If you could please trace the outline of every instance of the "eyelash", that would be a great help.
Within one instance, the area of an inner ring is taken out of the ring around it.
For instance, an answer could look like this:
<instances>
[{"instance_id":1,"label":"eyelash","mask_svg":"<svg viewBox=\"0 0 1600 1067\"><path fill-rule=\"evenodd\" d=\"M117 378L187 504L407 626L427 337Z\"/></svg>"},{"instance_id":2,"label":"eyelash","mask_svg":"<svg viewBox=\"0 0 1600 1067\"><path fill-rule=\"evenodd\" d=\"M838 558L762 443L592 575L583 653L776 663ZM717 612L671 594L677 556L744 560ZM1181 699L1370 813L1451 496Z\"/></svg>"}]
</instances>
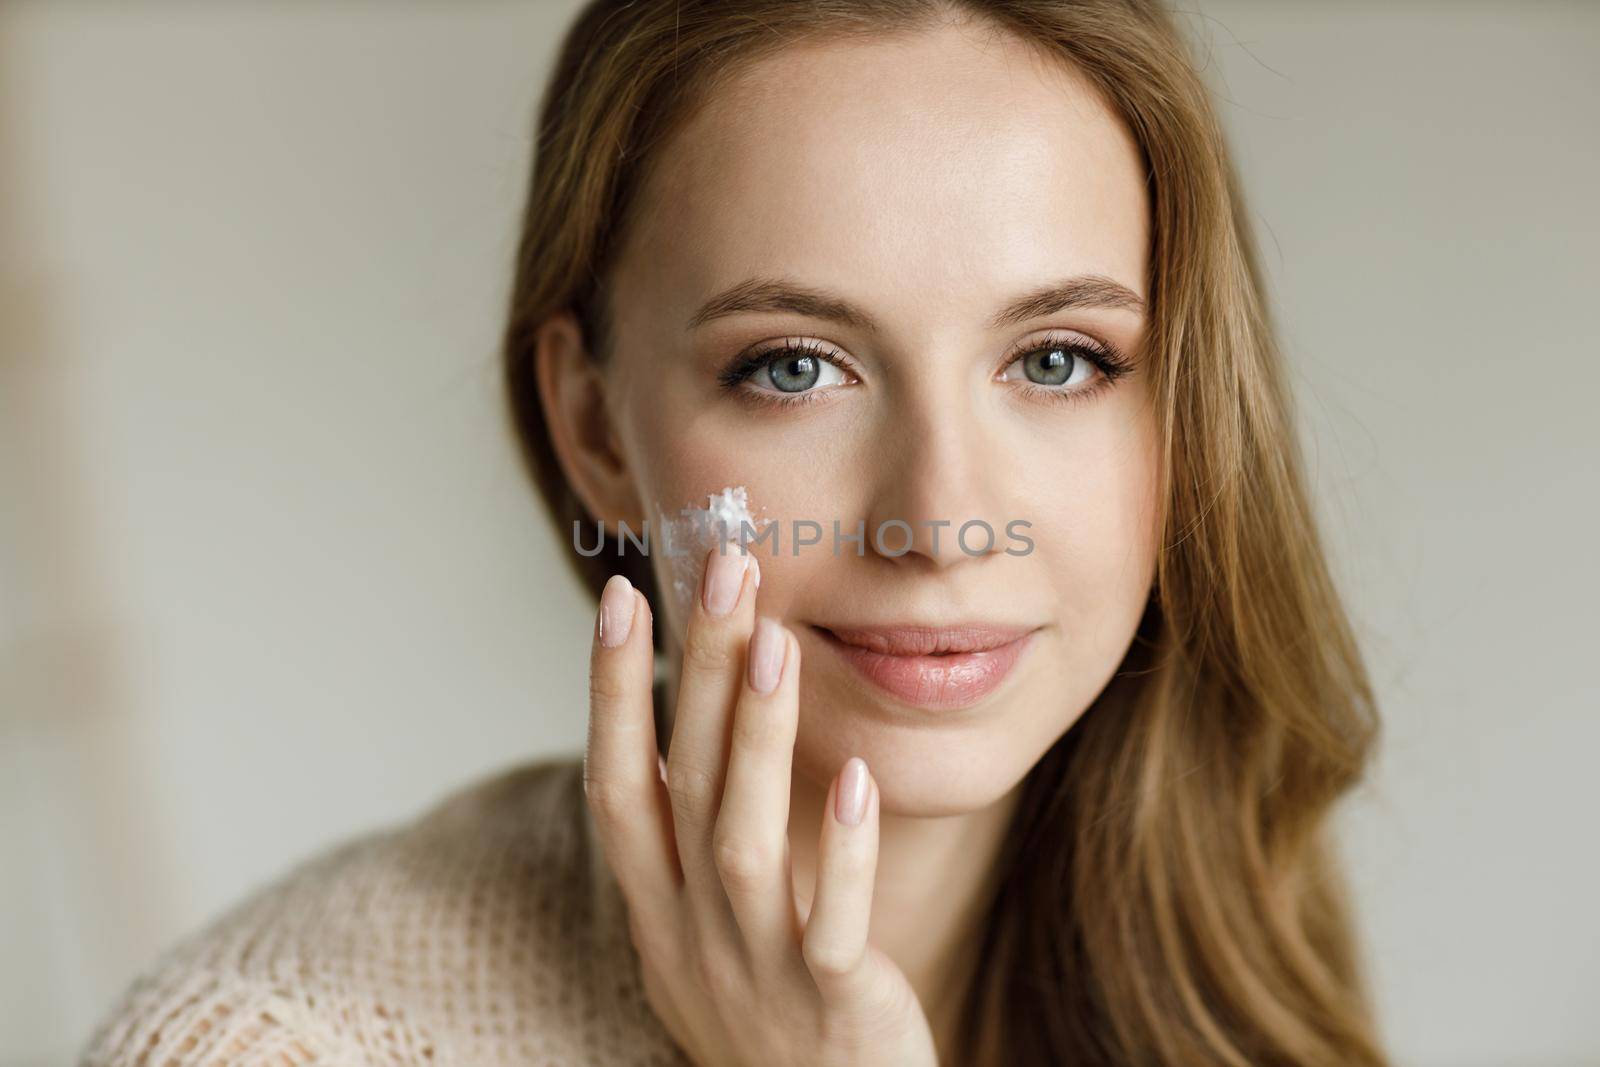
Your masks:
<instances>
[{"instance_id":1,"label":"eyelash","mask_svg":"<svg viewBox=\"0 0 1600 1067\"><path fill-rule=\"evenodd\" d=\"M1091 341L1079 337L1051 336L1041 340L1026 342L1012 349L1001 361L998 369L1003 370L1022 357L1041 351L1062 350L1084 359L1100 371L1100 376L1089 384L1066 390L1024 381L1020 384L1024 395L1067 403L1081 402L1092 398L1134 371L1133 363L1116 347L1107 342Z\"/></svg>"},{"instance_id":2,"label":"eyelash","mask_svg":"<svg viewBox=\"0 0 1600 1067\"><path fill-rule=\"evenodd\" d=\"M1133 365L1117 347L1105 342L1093 342L1079 338L1049 337L1042 340L1027 342L1013 348L1000 363L997 373L1021 358L1036 352L1060 349L1085 359L1100 371L1100 377L1091 385L1065 390L1024 381L1022 387L1024 395L1068 403L1089 399L1133 371ZM758 370L780 358L815 357L851 374L848 365L815 340L791 341L739 357L717 375L723 390L734 392ZM813 389L784 396L765 391L758 395L746 393L753 402L781 407L794 407L824 400L831 391Z\"/></svg>"},{"instance_id":3,"label":"eyelash","mask_svg":"<svg viewBox=\"0 0 1600 1067\"><path fill-rule=\"evenodd\" d=\"M733 392L758 370L780 358L794 358L809 356L830 363L849 374L849 368L815 340L785 341L777 346L738 357L718 375L719 384L727 391ZM780 407L798 406L814 402L826 396L827 390L808 390L786 396L763 393L763 395L746 394L753 402L773 404Z\"/></svg>"}]
</instances>

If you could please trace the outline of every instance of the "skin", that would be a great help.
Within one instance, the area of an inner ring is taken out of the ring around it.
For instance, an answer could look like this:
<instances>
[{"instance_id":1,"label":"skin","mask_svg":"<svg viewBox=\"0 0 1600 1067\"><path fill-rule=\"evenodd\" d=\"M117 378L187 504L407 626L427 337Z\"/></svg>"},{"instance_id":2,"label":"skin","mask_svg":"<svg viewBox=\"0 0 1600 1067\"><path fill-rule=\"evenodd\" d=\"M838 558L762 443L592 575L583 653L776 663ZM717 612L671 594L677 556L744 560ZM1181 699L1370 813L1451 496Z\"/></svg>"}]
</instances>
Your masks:
<instances>
[{"instance_id":1,"label":"skin","mask_svg":"<svg viewBox=\"0 0 1600 1067\"><path fill-rule=\"evenodd\" d=\"M667 144L643 192L650 205L619 257L610 289L616 341L609 369L596 372L570 314L555 315L540 332L540 383L557 455L590 514L610 525L697 503L726 486L746 485L756 514L784 523L905 520L916 534L904 555L820 546L759 556L760 588L710 627L699 599L628 594L629 640L615 650L596 641L589 758L590 803L626 896L657 1012L698 1063L785 1062L781 1048L826 1049L842 1064L870 1049L882 1062L933 1063L933 1048L948 1049L993 862L1025 774L1104 689L1129 646L1154 580L1158 535L1158 430L1141 349L1148 323L1143 307L1072 307L996 327L995 313L1024 293L1076 276L1102 276L1148 300L1149 207L1139 152L1127 128L1079 73L1005 35L951 23L898 36L795 46L746 70ZM973 707L945 712L913 709L861 681L811 626L978 620L1038 627L1030 647L1002 686ZM746 310L691 327L688 320L709 297L753 276L784 279L841 296L872 317L872 328L795 310ZM788 339L808 341L841 360L794 406L764 373L727 391L716 375L740 354ZM1082 358L1066 384L1037 384L1009 354L1085 338L1116 347L1134 371L1111 382ZM649 692L649 626L666 627L673 726L666 787L657 776ZM781 625L788 664L776 697L749 698L748 649L758 614ZM840 770L853 754L872 772L868 816L853 828L830 816ZM954 544L953 529L977 517L1000 533L994 552L972 556ZM813 904L827 901L816 936L841 973L818 973L806 949ZM1006 522L1028 520L1031 553L1007 555ZM663 589L672 589L670 560L653 559ZM935 547L927 520L950 520Z\"/></svg>"}]
</instances>

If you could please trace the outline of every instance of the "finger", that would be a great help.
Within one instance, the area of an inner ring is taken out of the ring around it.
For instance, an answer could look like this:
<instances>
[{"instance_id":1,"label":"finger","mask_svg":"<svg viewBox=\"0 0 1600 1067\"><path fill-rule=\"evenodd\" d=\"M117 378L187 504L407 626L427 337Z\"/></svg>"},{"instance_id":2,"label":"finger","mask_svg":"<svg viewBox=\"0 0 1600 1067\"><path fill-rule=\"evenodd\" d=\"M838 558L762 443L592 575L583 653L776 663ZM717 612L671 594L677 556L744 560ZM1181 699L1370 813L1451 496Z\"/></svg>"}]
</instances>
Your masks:
<instances>
[{"instance_id":1,"label":"finger","mask_svg":"<svg viewBox=\"0 0 1600 1067\"><path fill-rule=\"evenodd\" d=\"M686 1010L677 1000L685 986L679 975L661 969L643 960L640 970L641 985L646 1001L672 1040L681 1050L688 1063L699 1065L716 1062L702 1047L699 1032L704 1026L697 1027L690 1024L690 1017L698 1017L692 1007Z\"/></svg>"},{"instance_id":2,"label":"finger","mask_svg":"<svg viewBox=\"0 0 1600 1067\"><path fill-rule=\"evenodd\" d=\"M759 616L747 655L747 666L733 719L730 752L722 804L713 834L713 855L729 902L746 942L759 959L792 961L793 936L798 927L788 855L788 829L791 773L798 716L799 645L791 633L772 618Z\"/></svg>"},{"instance_id":3,"label":"finger","mask_svg":"<svg viewBox=\"0 0 1600 1067\"><path fill-rule=\"evenodd\" d=\"M858 1002L868 977L868 936L878 848L878 795L864 762L853 756L835 778L830 791L820 839L816 887L803 935L802 955L826 1002L841 1004ZM849 823L851 804L859 805L859 823Z\"/></svg>"},{"instance_id":4,"label":"finger","mask_svg":"<svg viewBox=\"0 0 1600 1067\"><path fill-rule=\"evenodd\" d=\"M601 849L627 899L653 921L668 921L667 906L675 899L678 882L676 859L670 847L666 792L659 778L652 702L653 656L650 608L645 598L621 575L613 575L604 587L591 650L588 730L583 768L584 791Z\"/></svg>"},{"instance_id":5,"label":"finger","mask_svg":"<svg viewBox=\"0 0 1600 1067\"><path fill-rule=\"evenodd\" d=\"M729 926L733 922L711 858L711 834L723 790L732 712L744 667L744 650L751 633L754 611L753 572L747 565L753 558L731 542L710 549L700 595L695 600L686 627L667 766L671 813L684 882L697 908L709 901L717 901Z\"/></svg>"}]
</instances>

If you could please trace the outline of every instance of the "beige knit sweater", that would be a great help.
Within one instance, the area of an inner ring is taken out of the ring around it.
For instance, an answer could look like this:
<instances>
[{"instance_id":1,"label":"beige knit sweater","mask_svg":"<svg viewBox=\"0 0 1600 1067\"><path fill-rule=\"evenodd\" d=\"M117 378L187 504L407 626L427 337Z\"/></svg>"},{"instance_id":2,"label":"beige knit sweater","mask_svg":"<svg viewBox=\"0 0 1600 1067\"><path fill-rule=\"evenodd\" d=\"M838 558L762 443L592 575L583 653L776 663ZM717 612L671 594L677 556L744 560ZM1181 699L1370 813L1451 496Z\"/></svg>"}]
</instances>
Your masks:
<instances>
[{"instance_id":1,"label":"beige knit sweater","mask_svg":"<svg viewBox=\"0 0 1600 1067\"><path fill-rule=\"evenodd\" d=\"M581 782L581 756L533 762L466 787L410 822L346 841L306 860L172 947L129 987L92 1035L81 1057L83 1067L190 1067L324 1064L351 1067L427 1064L449 1067L689 1066L645 1000L622 896L598 849Z\"/></svg>"}]
</instances>

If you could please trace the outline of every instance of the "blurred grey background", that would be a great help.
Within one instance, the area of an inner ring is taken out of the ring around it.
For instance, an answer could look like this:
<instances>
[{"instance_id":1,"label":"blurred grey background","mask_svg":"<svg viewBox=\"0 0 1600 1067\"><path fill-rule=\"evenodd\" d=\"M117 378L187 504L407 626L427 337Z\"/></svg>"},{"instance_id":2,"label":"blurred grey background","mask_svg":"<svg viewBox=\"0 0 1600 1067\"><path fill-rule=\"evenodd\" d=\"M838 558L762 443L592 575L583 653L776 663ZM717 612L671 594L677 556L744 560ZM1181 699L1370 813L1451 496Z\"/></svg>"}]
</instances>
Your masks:
<instances>
[{"instance_id":1,"label":"blurred grey background","mask_svg":"<svg viewBox=\"0 0 1600 1067\"><path fill-rule=\"evenodd\" d=\"M66 1063L118 991L165 946L315 849L411 816L469 779L547 753L582 751L590 613L518 468L500 412L495 349L528 156L532 104L572 2L237 4L6 2L0 14L0 1064ZM1341 816L1385 1028L1400 1063L1422 1067L1600 1063L1600 811L1595 560L1600 212L1600 8L1585 4L1311 4L1235 0L1187 6L1231 130L1270 270L1326 529L1387 715L1387 741L1373 780Z\"/></svg>"}]
</instances>

